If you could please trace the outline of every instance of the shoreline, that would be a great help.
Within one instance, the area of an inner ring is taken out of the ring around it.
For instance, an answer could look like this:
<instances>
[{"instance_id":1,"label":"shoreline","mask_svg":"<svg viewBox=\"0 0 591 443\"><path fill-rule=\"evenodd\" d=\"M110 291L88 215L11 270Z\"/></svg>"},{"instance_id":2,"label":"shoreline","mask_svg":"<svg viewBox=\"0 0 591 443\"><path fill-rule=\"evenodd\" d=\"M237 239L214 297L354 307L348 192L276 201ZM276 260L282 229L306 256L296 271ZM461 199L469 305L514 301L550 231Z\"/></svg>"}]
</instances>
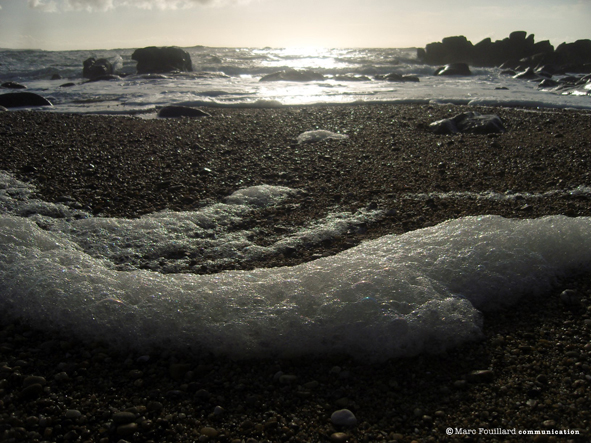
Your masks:
<instances>
[{"instance_id":1,"label":"shoreline","mask_svg":"<svg viewBox=\"0 0 591 443\"><path fill-rule=\"evenodd\" d=\"M367 239L410 231L467 215L498 214L507 217L533 218L552 214L590 216L589 197L568 194L578 186L591 186L589 113L563 110L548 115L533 113L524 116L514 109L453 106L373 105L354 106L284 109L209 109L211 119L150 120L28 112L0 112L0 167L38 185L38 196L49 201L67 201L97 215L132 217L164 209L191 210L207 202L220 201L238 188L264 183L306 190L303 195L264 213L268 230L277 224L289 227L320 218L332 207L350 211L374 207L394 212L383 220L318 247L249 266L282 266L305 262L319 254L333 254ZM323 359L234 361L167 351L145 355L119 352L102 343L80 343L62 332L47 334L18 323L1 327L0 369L2 411L0 435L7 439L25 436L22 441L76 439L83 441L290 441L346 441L334 433L344 431L350 441L505 441L494 436L445 435L446 429L580 430L579 436L539 436L531 441L585 441L589 435L590 403L591 274L562 279L550 294L528 294L516 308L484 315L485 341L470 343L437 356L425 355L368 365L337 357ZM440 136L429 133L428 123L468 110L499 114L509 131L505 134ZM536 199L404 199L409 193L542 193L561 189L564 194ZM295 140L302 131L324 129L348 134L348 140L299 145ZM331 425L331 413L344 407L354 412L359 424L349 430ZM577 301L559 296L565 288L578 291ZM299 207L287 212L287 204Z\"/></svg>"}]
</instances>

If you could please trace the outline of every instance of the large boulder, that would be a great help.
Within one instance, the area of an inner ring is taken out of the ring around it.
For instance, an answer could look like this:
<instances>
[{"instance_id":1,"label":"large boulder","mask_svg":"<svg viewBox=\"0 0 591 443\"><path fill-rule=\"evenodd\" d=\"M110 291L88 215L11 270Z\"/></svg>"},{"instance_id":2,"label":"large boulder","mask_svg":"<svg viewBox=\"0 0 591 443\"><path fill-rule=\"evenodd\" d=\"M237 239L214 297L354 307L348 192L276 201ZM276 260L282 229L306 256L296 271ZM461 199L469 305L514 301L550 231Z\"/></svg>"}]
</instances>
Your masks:
<instances>
[{"instance_id":1,"label":"large boulder","mask_svg":"<svg viewBox=\"0 0 591 443\"><path fill-rule=\"evenodd\" d=\"M108 59L104 58L97 59L93 57L90 57L83 62L83 78L94 79L108 75L114 74L114 70L113 65Z\"/></svg>"},{"instance_id":2,"label":"large boulder","mask_svg":"<svg viewBox=\"0 0 591 443\"><path fill-rule=\"evenodd\" d=\"M146 47L134 51L131 58L137 62L137 70L138 74L156 73L161 73L178 71L183 72L192 72L193 70L191 58L188 52L178 47Z\"/></svg>"},{"instance_id":3,"label":"large boulder","mask_svg":"<svg viewBox=\"0 0 591 443\"><path fill-rule=\"evenodd\" d=\"M572 43L563 43L558 46L550 58L552 64L563 66L567 70L573 72L585 72L585 69L581 70L580 67L591 63L591 40L587 39L582 40L578 40Z\"/></svg>"},{"instance_id":4,"label":"large boulder","mask_svg":"<svg viewBox=\"0 0 591 443\"><path fill-rule=\"evenodd\" d=\"M46 99L40 95L28 92L17 92L13 93L9 93L0 95L0 106L7 108L23 107L42 106L52 106L52 104Z\"/></svg>"}]
</instances>

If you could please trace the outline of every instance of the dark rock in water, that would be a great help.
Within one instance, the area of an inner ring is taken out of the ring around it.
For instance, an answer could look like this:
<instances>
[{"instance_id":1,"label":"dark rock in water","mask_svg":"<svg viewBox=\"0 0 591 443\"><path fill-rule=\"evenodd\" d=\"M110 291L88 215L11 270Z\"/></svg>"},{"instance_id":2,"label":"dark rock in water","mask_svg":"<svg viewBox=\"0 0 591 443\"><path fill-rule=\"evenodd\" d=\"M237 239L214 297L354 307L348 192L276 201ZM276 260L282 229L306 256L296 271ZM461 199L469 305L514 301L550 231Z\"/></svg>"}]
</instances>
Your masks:
<instances>
[{"instance_id":1,"label":"dark rock in water","mask_svg":"<svg viewBox=\"0 0 591 443\"><path fill-rule=\"evenodd\" d=\"M322 74L309 70L301 70L290 69L281 71L263 76L259 82L278 81L308 82L313 81L322 81L326 79Z\"/></svg>"},{"instance_id":2,"label":"dark rock in water","mask_svg":"<svg viewBox=\"0 0 591 443\"><path fill-rule=\"evenodd\" d=\"M582 40L578 40L572 43L563 43L558 46L550 58L552 63L559 65L571 66L575 67L575 66L587 64L591 63L591 40L587 39ZM580 72L573 70L571 67L570 72Z\"/></svg>"},{"instance_id":3,"label":"dark rock in water","mask_svg":"<svg viewBox=\"0 0 591 443\"><path fill-rule=\"evenodd\" d=\"M416 76L407 74L403 75L395 73L391 73L384 76L377 77L377 78L391 82L418 82L421 80Z\"/></svg>"},{"instance_id":4,"label":"dark rock in water","mask_svg":"<svg viewBox=\"0 0 591 443\"><path fill-rule=\"evenodd\" d=\"M107 75L105 75L96 77L89 80L86 83L101 81L121 80L121 77L117 75L111 74Z\"/></svg>"},{"instance_id":5,"label":"dark rock in water","mask_svg":"<svg viewBox=\"0 0 591 443\"><path fill-rule=\"evenodd\" d=\"M26 89L26 86L15 82L5 82L0 85L2 88L15 89Z\"/></svg>"},{"instance_id":6,"label":"dark rock in water","mask_svg":"<svg viewBox=\"0 0 591 443\"><path fill-rule=\"evenodd\" d=\"M535 43L533 34L527 35L526 31L514 31L507 38L493 42L489 37L474 45L463 36L447 37L440 42L429 43L424 49L417 50L417 57L425 63L437 65L461 62L479 66L498 66L507 61L512 62L539 54L551 54L554 50L553 46L547 41Z\"/></svg>"},{"instance_id":7,"label":"dark rock in water","mask_svg":"<svg viewBox=\"0 0 591 443\"><path fill-rule=\"evenodd\" d=\"M76 85L76 84L72 82L70 82L60 85L60 87L71 87Z\"/></svg>"},{"instance_id":8,"label":"dark rock in water","mask_svg":"<svg viewBox=\"0 0 591 443\"><path fill-rule=\"evenodd\" d=\"M336 75L333 80L340 81L370 81L372 80L368 77L364 75L363 75L362 75L340 74L342 75Z\"/></svg>"},{"instance_id":9,"label":"dark rock in water","mask_svg":"<svg viewBox=\"0 0 591 443\"><path fill-rule=\"evenodd\" d=\"M542 89L543 88L552 88L557 86L560 84L556 81L551 79L545 78L547 79L543 79L538 85L538 88Z\"/></svg>"},{"instance_id":10,"label":"dark rock in water","mask_svg":"<svg viewBox=\"0 0 591 443\"><path fill-rule=\"evenodd\" d=\"M51 80L58 80L62 79L62 76L58 73L56 73L51 76Z\"/></svg>"},{"instance_id":11,"label":"dark rock in water","mask_svg":"<svg viewBox=\"0 0 591 443\"><path fill-rule=\"evenodd\" d=\"M155 73L161 73L177 71L186 72L192 72L193 70L191 58L189 53L178 47L147 47L135 50L131 57L133 60L137 61L137 70L138 74Z\"/></svg>"},{"instance_id":12,"label":"dark rock in water","mask_svg":"<svg viewBox=\"0 0 591 443\"><path fill-rule=\"evenodd\" d=\"M21 107L38 106L53 106L48 100L41 96L33 93L27 92L19 92L17 93L9 93L0 95L0 106L3 106L7 108Z\"/></svg>"},{"instance_id":13,"label":"dark rock in water","mask_svg":"<svg viewBox=\"0 0 591 443\"><path fill-rule=\"evenodd\" d=\"M534 68L544 65L556 65L556 73L570 72L575 73L591 73L591 40L587 38L570 43L563 43L556 48L547 40L536 42L533 34L527 35L526 31L514 31L508 37L502 40L493 41L487 38L474 45L463 36L447 37L440 42L428 43L424 49L417 49L417 58L427 64L438 65L460 62L467 63L471 65L491 67L498 66L515 69L520 65L522 69Z\"/></svg>"},{"instance_id":14,"label":"dark rock in water","mask_svg":"<svg viewBox=\"0 0 591 443\"><path fill-rule=\"evenodd\" d=\"M469 67L466 63L451 63L437 69L434 73L434 75L441 76L449 76L453 75L464 76L468 76L472 74Z\"/></svg>"},{"instance_id":15,"label":"dark rock in water","mask_svg":"<svg viewBox=\"0 0 591 443\"><path fill-rule=\"evenodd\" d=\"M190 107L182 106L166 106L159 111L158 116L166 118L183 117L210 117L211 115L199 109Z\"/></svg>"},{"instance_id":16,"label":"dark rock in water","mask_svg":"<svg viewBox=\"0 0 591 443\"><path fill-rule=\"evenodd\" d=\"M441 64L461 62L467 62L473 59L474 48L472 43L464 36L445 37L441 42L436 42L428 44L424 50L417 52L418 58L423 60L427 63L432 64Z\"/></svg>"},{"instance_id":17,"label":"dark rock in water","mask_svg":"<svg viewBox=\"0 0 591 443\"><path fill-rule=\"evenodd\" d=\"M429 125L430 130L436 134L451 134L460 132L465 133L483 134L498 133L504 133L506 130L501 120L498 116L492 114L484 115L474 112L467 112L458 115L450 119L446 119L434 122Z\"/></svg>"},{"instance_id":18,"label":"dark rock in water","mask_svg":"<svg viewBox=\"0 0 591 443\"><path fill-rule=\"evenodd\" d=\"M520 79L525 79L527 80L536 79L540 78L532 68L528 68L528 69L513 76L513 78Z\"/></svg>"},{"instance_id":19,"label":"dark rock in water","mask_svg":"<svg viewBox=\"0 0 591 443\"><path fill-rule=\"evenodd\" d=\"M98 78L106 75L110 75L114 73L113 66L111 62L107 59L103 58L98 59L91 57L83 62L83 77L87 78L92 79Z\"/></svg>"}]
</instances>

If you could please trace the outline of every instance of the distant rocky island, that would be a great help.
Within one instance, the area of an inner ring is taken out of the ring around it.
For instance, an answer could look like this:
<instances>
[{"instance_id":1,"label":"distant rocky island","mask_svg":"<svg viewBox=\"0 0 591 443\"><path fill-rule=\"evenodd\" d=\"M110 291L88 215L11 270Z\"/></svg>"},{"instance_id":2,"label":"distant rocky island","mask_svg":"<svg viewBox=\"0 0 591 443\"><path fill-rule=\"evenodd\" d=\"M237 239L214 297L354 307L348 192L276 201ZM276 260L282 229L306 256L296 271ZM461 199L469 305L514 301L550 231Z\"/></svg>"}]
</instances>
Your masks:
<instances>
[{"instance_id":1,"label":"distant rocky island","mask_svg":"<svg viewBox=\"0 0 591 443\"><path fill-rule=\"evenodd\" d=\"M433 65L443 65L453 63L464 63L474 66L488 67L519 68L544 68L548 71L561 72L591 73L591 39L580 40L570 43L562 43L556 48L547 40L536 42L533 34L528 34L524 31L514 31L506 39L493 41L489 37L473 45L465 36L454 36L443 38L441 42L428 43L425 48L418 48L416 57L422 62Z\"/></svg>"}]
</instances>

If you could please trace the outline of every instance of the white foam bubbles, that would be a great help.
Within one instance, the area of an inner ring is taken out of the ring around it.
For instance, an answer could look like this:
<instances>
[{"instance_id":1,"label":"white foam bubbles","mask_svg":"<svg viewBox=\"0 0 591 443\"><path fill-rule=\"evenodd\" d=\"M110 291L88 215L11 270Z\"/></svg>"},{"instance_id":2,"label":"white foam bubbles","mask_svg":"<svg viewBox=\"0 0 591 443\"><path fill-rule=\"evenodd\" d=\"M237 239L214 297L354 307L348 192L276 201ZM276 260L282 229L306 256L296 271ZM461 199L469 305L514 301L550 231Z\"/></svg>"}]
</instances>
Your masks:
<instances>
[{"instance_id":1,"label":"white foam bubbles","mask_svg":"<svg viewBox=\"0 0 591 443\"><path fill-rule=\"evenodd\" d=\"M299 144L305 143L316 142L327 140L344 140L348 138L347 135L335 133L327 130L314 130L310 131L307 131L301 134L296 138Z\"/></svg>"},{"instance_id":2,"label":"white foam bubbles","mask_svg":"<svg viewBox=\"0 0 591 443\"><path fill-rule=\"evenodd\" d=\"M397 236L386 236L333 256L292 267L226 272L214 275L163 274L147 271L115 271L103 260L92 258L76 245L40 228L29 219L4 215L0 220L0 273L2 309L42 327L68 328L78 335L140 348L154 345L188 347L238 358L247 357L345 353L361 358L379 359L431 350L439 350L480 337L480 309L494 309L514 303L526 291L548 291L556 276L591 262L591 220L587 218L548 217L537 220L508 220L497 216L469 217Z\"/></svg>"},{"instance_id":3,"label":"white foam bubbles","mask_svg":"<svg viewBox=\"0 0 591 443\"><path fill-rule=\"evenodd\" d=\"M119 270L113 260L126 254L132 263L134 254L160 257L188 250L194 237L202 237L220 260L240 253L245 257L257 250L243 232L224 231L224 224L242 220L258 210L251 203L272 204L296 191L286 188L248 188L233 196L234 204L221 203L188 213L160 212L135 220L82 217L83 213L61 214L55 219L49 215L21 213L21 206L34 204L41 208L53 205L29 198L34 189L2 174L0 178L0 200L4 204L0 218L0 310L5 318L22 318L38 327L68 330L82 338L107 340L111 343L141 349L156 346L187 348L238 358L336 354L345 353L361 359L378 360L427 351L438 351L481 337L481 310L492 310L515 304L525 292L548 292L557 277L574 270L589 269L591 262L591 218L554 216L531 220L511 220L496 216L467 217L401 235L384 236L338 254L293 267L225 272L213 275L167 274L134 268ZM332 214L262 249L277 250L284 244L312 241L380 213Z\"/></svg>"}]
</instances>

